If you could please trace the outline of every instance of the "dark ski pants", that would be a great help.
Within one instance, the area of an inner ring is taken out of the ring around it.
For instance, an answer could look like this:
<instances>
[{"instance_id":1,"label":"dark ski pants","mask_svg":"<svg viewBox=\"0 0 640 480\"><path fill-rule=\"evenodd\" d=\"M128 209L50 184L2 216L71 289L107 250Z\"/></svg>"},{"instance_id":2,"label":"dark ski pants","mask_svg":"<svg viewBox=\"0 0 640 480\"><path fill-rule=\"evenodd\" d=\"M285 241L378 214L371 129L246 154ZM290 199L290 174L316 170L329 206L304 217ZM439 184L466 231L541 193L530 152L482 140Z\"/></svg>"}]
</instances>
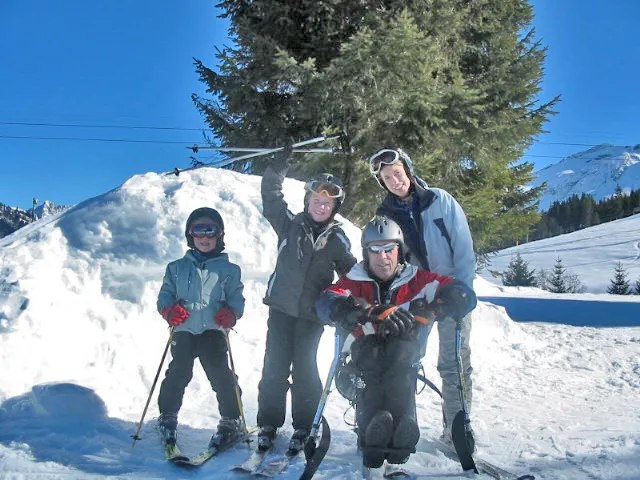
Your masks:
<instances>
[{"instance_id":1,"label":"dark ski pants","mask_svg":"<svg viewBox=\"0 0 640 480\"><path fill-rule=\"evenodd\" d=\"M158 401L160 413L178 413L182 404L185 389L191 380L193 375L194 360L198 358L217 397L220 415L224 417L239 418L240 414L236 393L236 381L228 364L228 351L224 333L219 330L208 330L201 334L195 335L188 332L175 332L171 346L171 352L172 358L161 386Z\"/></svg>"},{"instance_id":2,"label":"dark ski pants","mask_svg":"<svg viewBox=\"0 0 640 480\"><path fill-rule=\"evenodd\" d=\"M352 356L354 364L360 371L365 387L359 391L357 402L357 415L356 419L359 433L363 435L371 419L376 413L382 410L390 411L394 419L394 429L401 417L407 416L415 421L416 417L415 400L417 375L417 365L420 349L418 340L414 337L392 337L385 339L372 335L358 339L352 347Z\"/></svg>"},{"instance_id":3,"label":"dark ski pants","mask_svg":"<svg viewBox=\"0 0 640 480\"><path fill-rule=\"evenodd\" d=\"M286 397L288 389L291 388L293 429L310 429L322 391L322 385L318 371L316 357L319 343L324 327L319 324L289 316L275 309L270 309L263 372L258 388L258 409L257 422L260 427L268 425L278 428L284 425L286 412ZM287 380L291 373L292 383Z\"/></svg>"}]
</instances>

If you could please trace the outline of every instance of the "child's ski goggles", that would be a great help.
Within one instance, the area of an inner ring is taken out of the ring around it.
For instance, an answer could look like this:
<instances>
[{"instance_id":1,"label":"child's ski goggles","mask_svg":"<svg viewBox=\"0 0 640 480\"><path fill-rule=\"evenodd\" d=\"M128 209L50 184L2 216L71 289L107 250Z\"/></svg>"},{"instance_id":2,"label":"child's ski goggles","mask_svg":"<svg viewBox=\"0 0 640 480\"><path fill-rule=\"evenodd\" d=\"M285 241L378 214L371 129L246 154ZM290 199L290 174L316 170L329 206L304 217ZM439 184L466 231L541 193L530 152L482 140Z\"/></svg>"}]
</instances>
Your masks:
<instances>
[{"instance_id":1,"label":"child's ski goggles","mask_svg":"<svg viewBox=\"0 0 640 480\"><path fill-rule=\"evenodd\" d=\"M367 248L370 252L375 253L381 253L383 252L387 253L391 252L394 248L398 247L398 243L388 243L390 244L376 245L371 245L367 246Z\"/></svg>"},{"instance_id":2,"label":"child's ski goggles","mask_svg":"<svg viewBox=\"0 0 640 480\"><path fill-rule=\"evenodd\" d=\"M213 238L219 234L220 230L219 225L213 224L198 224L192 226L189 230L189 234L195 238L202 238L206 237L209 238Z\"/></svg>"},{"instance_id":3,"label":"child's ski goggles","mask_svg":"<svg viewBox=\"0 0 640 480\"><path fill-rule=\"evenodd\" d=\"M370 172L375 175L378 175L383 165L392 165L400 161L405 161L405 163L410 163L410 160L404 152L393 149L382 149L369 158L369 162Z\"/></svg>"},{"instance_id":4,"label":"child's ski goggles","mask_svg":"<svg viewBox=\"0 0 640 480\"><path fill-rule=\"evenodd\" d=\"M342 187L335 184L317 180L316 180L305 183L305 189L320 195L323 195L333 199L342 197L344 195Z\"/></svg>"}]
</instances>

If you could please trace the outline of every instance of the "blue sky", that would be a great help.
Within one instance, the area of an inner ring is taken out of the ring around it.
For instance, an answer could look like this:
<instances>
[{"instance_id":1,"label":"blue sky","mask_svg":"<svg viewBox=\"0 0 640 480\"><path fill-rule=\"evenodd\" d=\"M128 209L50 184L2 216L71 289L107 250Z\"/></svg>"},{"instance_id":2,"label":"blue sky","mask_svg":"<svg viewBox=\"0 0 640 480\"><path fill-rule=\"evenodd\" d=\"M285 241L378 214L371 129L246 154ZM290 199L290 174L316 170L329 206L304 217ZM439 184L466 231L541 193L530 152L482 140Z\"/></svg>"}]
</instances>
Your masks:
<instances>
[{"instance_id":1,"label":"blue sky","mask_svg":"<svg viewBox=\"0 0 640 480\"><path fill-rule=\"evenodd\" d=\"M202 142L202 119L191 103L190 93L204 93L193 69L193 56L211 66L215 63L215 48L227 44L227 22L216 18L215 2L200 0L161 3L146 1L76 2L39 2L2 2L0 16L0 203L29 209L33 196L69 206L117 187L136 173L168 171L189 165L190 152L184 146ZM640 4L634 0L599 1L591 0L535 0L537 35L549 49L542 101L561 93L563 97L556 116L545 127L552 132L541 137L528 153L539 168L588 147L556 143L634 145L639 143L637 112L640 108L640 57L635 23L640 13ZM10 123L96 125L107 127L177 127L183 130L16 125ZM53 137L107 139L116 141L49 140Z\"/></svg>"}]
</instances>

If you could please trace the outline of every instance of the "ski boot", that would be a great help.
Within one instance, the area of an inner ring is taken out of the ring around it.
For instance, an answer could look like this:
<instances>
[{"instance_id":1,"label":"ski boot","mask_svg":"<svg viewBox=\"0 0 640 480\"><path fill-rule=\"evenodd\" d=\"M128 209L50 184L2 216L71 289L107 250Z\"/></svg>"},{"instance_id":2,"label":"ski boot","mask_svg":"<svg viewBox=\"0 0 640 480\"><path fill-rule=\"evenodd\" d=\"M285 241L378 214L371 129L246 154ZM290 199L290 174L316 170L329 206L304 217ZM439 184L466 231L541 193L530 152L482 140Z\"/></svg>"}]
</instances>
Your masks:
<instances>
[{"instance_id":1,"label":"ski boot","mask_svg":"<svg viewBox=\"0 0 640 480\"><path fill-rule=\"evenodd\" d=\"M308 429L296 429L293 434L290 440L288 449L287 454L293 456L297 455L304 447L306 441L309 436L310 432Z\"/></svg>"},{"instance_id":2,"label":"ski boot","mask_svg":"<svg viewBox=\"0 0 640 480\"><path fill-rule=\"evenodd\" d=\"M388 464L402 464L408 461L411 451L415 449L420 437L420 431L418 425L415 420L407 416L402 416L394 431L392 439L392 448L402 450L405 452L397 452L389 453L387 457Z\"/></svg>"},{"instance_id":3,"label":"ski boot","mask_svg":"<svg viewBox=\"0 0 640 480\"><path fill-rule=\"evenodd\" d=\"M269 450L272 446L278 430L274 427L269 425L261 426L258 436L258 451L263 452Z\"/></svg>"},{"instance_id":4,"label":"ski boot","mask_svg":"<svg viewBox=\"0 0 640 480\"><path fill-rule=\"evenodd\" d=\"M158 419L158 428L161 436L162 442L166 445L175 445L177 441L177 414L169 413L165 413L160 415Z\"/></svg>"},{"instance_id":5,"label":"ski boot","mask_svg":"<svg viewBox=\"0 0 640 480\"><path fill-rule=\"evenodd\" d=\"M226 417L222 417L218 424L216 433L211 438L209 444L209 449L218 449L223 448L237 441L243 435L242 423L240 419L235 419Z\"/></svg>"},{"instance_id":6,"label":"ski boot","mask_svg":"<svg viewBox=\"0 0 640 480\"><path fill-rule=\"evenodd\" d=\"M390 412L383 410L375 414L366 428L364 437L363 460L364 467L371 468L380 468L384 462L386 453L377 451L368 451L369 448L376 449L383 449L387 448L393 434L393 418Z\"/></svg>"}]
</instances>

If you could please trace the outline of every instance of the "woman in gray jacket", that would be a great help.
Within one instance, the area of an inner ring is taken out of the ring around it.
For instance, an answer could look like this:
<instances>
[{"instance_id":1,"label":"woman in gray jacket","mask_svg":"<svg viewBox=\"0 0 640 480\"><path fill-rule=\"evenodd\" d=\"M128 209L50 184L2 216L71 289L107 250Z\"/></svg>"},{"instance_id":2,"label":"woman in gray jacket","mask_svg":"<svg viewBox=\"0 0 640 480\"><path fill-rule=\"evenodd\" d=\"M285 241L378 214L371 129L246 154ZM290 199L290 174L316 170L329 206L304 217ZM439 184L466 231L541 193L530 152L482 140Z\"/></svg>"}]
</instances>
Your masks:
<instances>
[{"instance_id":1,"label":"woman in gray jacket","mask_svg":"<svg viewBox=\"0 0 640 480\"><path fill-rule=\"evenodd\" d=\"M224 250L224 224L220 215L215 209L204 207L193 210L186 223L185 234L190 250L180 259L168 264L157 302L157 309L168 323L175 328L171 349L172 358L161 386L158 400L160 413L159 423L160 431L166 444L171 445L176 443L177 416L182 403L184 392L192 377L195 358L199 359L213 390L217 396L220 419L216 433L211 438L210 445L219 447L238 438L243 430L240 418L240 412L236 391L236 381L228 364L228 353L225 330L233 327L244 311L243 287L240 267L230 262Z\"/></svg>"},{"instance_id":2,"label":"woman in gray jacket","mask_svg":"<svg viewBox=\"0 0 640 480\"><path fill-rule=\"evenodd\" d=\"M322 389L316 361L317 348L324 328L315 311L315 302L322 291L334 282L334 271L341 275L346 274L356 262L350 243L334 217L344 200L344 193L341 182L331 174L322 174L305 185L304 211L295 215L290 211L281 191L286 169L286 160L283 155L285 164L275 170L269 166L263 176L261 188L263 204L263 214L278 235L278 254L275 270L270 277L264 303L270 307L263 372L259 386L257 423L260 427L258 448L264 451L271 447L277 431L285 422L287 390L291 389L293 426L295 430L289 445L291 453L300 450L309 434ZM292 383L287 380L291 373Z\"/></svg>"},{"instance_id":3,"label":"woman in gray jacket","mask_svg":"<svg viewBox=\"0 0 640 480\"><path fill-rule=\"evenodd\" d=\"M472 290L476 265L472 238L465 214L453 196L443 189L428 187L427 183L415 174L412 161L404 151L395 147L386 147L372 155L369 160L370 171L381 187L389 192L377 210L376 214L391 217L402 229L406 244L410 251L410 261L423 269L442 275L453 277L463 282ZM455 321L438 321L439 345L438 368L442 381L444 427L443 438L448 442L451 438L451 428L453 420L462 407L459 394L460 379L457 370ZM470 409L472 397L472 371L469 342L471 330L471 317L469 313L462 319L461 342L461 357L466 401Z\"/></svg>"}]
</instances>

